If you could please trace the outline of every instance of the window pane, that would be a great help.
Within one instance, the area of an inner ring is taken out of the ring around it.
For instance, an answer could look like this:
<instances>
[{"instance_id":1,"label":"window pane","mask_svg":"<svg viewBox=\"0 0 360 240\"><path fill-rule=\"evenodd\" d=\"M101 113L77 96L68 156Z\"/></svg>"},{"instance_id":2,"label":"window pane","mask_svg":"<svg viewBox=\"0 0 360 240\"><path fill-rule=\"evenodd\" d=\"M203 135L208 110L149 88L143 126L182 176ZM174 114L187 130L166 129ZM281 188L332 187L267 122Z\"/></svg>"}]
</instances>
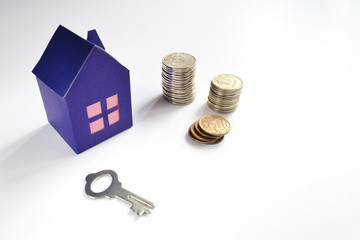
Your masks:
<instances>
[{"instance_id":1,"label":"window pane","mask_svg":"<svg viewBox=\"0 0 360 240\"><path fill-rule=\"evenodd\" d=\"M90 126L91 134L93 134L103 129L104 129L104 123L103 118L101 118L95 121L90 123Z\"/></svg>"},{"instance_id":2,"label":"window pane","mask_svg":"<svg viewBox=\"0 0 360 240\"><path fill-rule=\"evenodd\" d=\"M119 121L119 110L117 110L113 112L109 114L108 115L109 125L111 125Z\"/></svg>"},{"instance_id":3,"label":"window pane","mask_svg":"<svg viewBox=\"0 0 360 240\"><path fill-rule=\"evenodd\" d=\"M101 103L99 102L97 102L95 103L86 107L87 111L88 118L91 118L97 115L101 114Z\"/></svg>"},{"instance_id":4,"label":"window pane","mask_svg":"<svg viewBox=\"0 0 360 240\"><path fill-rule=\"evenodd\" d=\"M116 106L118 106L118 94L117 94L115 95L114 95L110 97L109 96L106 100L107 105L107 109L110 109Z\"/></svg>"}]
</instances>

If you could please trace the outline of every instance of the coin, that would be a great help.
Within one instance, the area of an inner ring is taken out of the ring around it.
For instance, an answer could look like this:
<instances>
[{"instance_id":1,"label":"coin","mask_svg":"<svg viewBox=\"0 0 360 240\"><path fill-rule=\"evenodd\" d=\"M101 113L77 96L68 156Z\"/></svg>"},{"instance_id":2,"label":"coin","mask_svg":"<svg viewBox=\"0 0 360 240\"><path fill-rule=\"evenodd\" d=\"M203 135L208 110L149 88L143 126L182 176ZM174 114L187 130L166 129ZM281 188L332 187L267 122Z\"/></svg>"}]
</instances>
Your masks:
<instances>
[{"instance_id":1,"label":"coin","mask_svg":"<svg viewBox=\"0 0 360 240\"><path fill-rule=\"evenodd\" d=\"M217 136L222 136L226 134L230 131L230 123L224 118L220 116L216 115L206 115L199 119L199 127L205 132L210 135Z\"/></svg>"},{"instance_id":2,"label":"coin","mask_svg":"<svg viewBox=\"0 0 360 240\"><path fill-rule=\"evenodd\" d=\"M185 53L177 52L179 53L173 53L168 55L163 58L163 61L162 61L165 66L171 69L178 68L186 68L184 69L190 68L194 66L196 62L196 60L192 55Z\"/></svg>"},{"instance_id":3,"label":"coin","mask_svg":"<svg viewBox=\"0 0 360 240\"><path fill-rule=\"evenodd\" d=\"M240 91L243 85L243 84L242 80L238 77L234 75L230 74L222 74L215 76L212 80L212 82L216 88L220 89L224 91L235 92Z\"/></svg>"},{"instance_id":4,"label":"coin","mask_svg":"<svg viewBox=\"0 0 360 240\"><path fill-rule=\"evenodd\" d=\"M217 139L215 140L217 141L209 142L204 142L200 140L197 139L190 134L192 133L189 133L190 136L192 140L196 141L196 142L204 144L211 145L217 144L223 141L224 137L225 136L220 137Z\"/></svg>"},{"instance_id":5,"label":"coin","mask_svg":"<svg viewBox=\"0 0 360 240\"><path fill-rule=\"evenodd\" d=\"M166 100L171 103L175 105L185 105L189 104L194 101L196 94L194 81L196 60L192 55L185 53L173 53L166 56L162 59L162 86L163 94Z\"/></svg>"},{"instance_id":6,"label":"coin","mask_svg":"<svg viewBox=\"0 0 360 240\"><path fill-rule=\"evenodd\" d=\"M210 135L203 131L199 126L199 121L196 121L194 125L195 130L197 134L203 137L212 139L216 139L219 137L211 135Z\"/></svg>"},{"instance_id":7,"label":"coin","mask_svg":"<svg viewBox=\"0 0 360 240\"><path fill-rule=\"evenodd\" d=\"M208 98L208 107L217 112L221 112L226 113L234 111L237 108L240 95L243 85L242 80L238 77L234 75L230 74L221 74L214 77L211 82Z\"/></svg>"},{"instance_id":8,"label":"coin","mask_svg":"<svg viewBox=\"0 0 360 240\"><path fill-rule=\"evenodd\" d=\"M199 143L208 144L216 144L222 141L224 137L230 130L230 123L224 118L220 116L214 115L206 115L201 118L192 124L189 128L188 132L191 138L195 141Z\"/></svg>"},{"instance_id":9,"label":"coin","mask_svg":"<svg viewBox=\"0 0 360 240\"><path fill-rule=\"evenodd\" d=\"M194 123L190 126L189 131L189 133L192 138L196 141L203 143L211 143L215 142L220 138L210 138L204 137L199 134L198 133L195 128L195 123Z\"/></svg>"},{"instance_id":10,"label":"coin","mask_svg":"<svg viewBox=\"0 0 360 240\"><path fill-rule=\"evenodd\" d=\"M219 108L218 106L214 104L210 101L208 101L207 104L209 107L210 108L217 112L228 113L233 112L238 106L239 105L235 105L231 107L226 108L224 107Z\"/></svg>"}]
</instances>

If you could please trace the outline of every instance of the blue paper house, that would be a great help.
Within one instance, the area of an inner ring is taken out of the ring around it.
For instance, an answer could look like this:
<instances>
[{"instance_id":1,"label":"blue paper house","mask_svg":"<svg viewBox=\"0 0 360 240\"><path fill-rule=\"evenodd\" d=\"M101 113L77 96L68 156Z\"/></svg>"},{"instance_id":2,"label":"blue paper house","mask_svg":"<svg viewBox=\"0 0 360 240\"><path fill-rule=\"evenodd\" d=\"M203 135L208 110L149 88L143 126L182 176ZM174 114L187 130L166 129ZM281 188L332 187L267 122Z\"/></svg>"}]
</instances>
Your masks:
<instances>
[{"instance_id":1,"label":"blue paper house","mask_svg":"<svg viewBox=\"0 0 360 240\"><path fill-rule=\"evenodd\" d=\"M132 126L132 117L129 70L122 65L105 51L104 47L96 31L92 30L88 32L87 41L60 25L54 34L40 60L32 71L36 76L47 115L48 121L71 147L77 154Z\"/></svg>"}]
</instances>

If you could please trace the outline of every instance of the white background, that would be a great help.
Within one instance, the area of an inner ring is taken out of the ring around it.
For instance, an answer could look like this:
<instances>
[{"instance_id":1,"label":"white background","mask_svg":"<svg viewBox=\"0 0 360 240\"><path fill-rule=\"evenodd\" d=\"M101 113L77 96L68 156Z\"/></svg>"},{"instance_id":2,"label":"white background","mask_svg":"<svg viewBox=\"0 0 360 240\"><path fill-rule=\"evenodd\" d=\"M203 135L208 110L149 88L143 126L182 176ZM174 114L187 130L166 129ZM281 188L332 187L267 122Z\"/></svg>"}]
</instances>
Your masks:
<instances>
[{"instance_id":1,"label":"white background","mask_svg":"<svg viewBox=\"0 0 360 240\"><path fill-rule=\"evenodd\" d=\"M321 240L360 240L360 1L325 0L285 1L104 1L26 1L0 0L0 102L1 110L0 127L0 239L164 239ZM59 23L85 38L88 30L96 28L107 51L130 70L134 126L77 156L48 123L35 77L31 72ZM239 106L235 113L224 115L232 125L231 131L220 145L204 146L193 142L187 135L188 127L200 117L213 112L207 108L206 101L212 76L222 73L231 73L243 78L244 84ZM168 104L161 96L161 58L167 54L178 51L190 53L197 58L196 88L198 97L191 105L179 107ZM84 194L85 176L104 169L116 170L124 187L156 203L156 208L150 215L139 218L132 214L127 205L116 199L90 199Z\"/></svg>"}]
</instances>

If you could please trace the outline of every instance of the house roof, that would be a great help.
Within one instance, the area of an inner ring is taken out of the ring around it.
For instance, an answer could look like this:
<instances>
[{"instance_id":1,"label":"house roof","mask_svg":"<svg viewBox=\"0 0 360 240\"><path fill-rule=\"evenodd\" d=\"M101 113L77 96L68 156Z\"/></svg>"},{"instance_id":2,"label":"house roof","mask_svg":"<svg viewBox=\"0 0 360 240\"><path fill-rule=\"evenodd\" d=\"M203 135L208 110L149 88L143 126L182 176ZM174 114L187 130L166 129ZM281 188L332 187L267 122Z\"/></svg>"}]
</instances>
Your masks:
<instances>
[{"instance_id":1,"label":"house roof","mask_svg":"<svg viewBox=\"0 0 360 240\"><path fill-rule=\"evenodd\" d=\"M96 46L94 42L102 47L104 47L97 35L97 33L92 30L91 37L91 42L80 37L64 27L60 25L57 29L50 41L41 58L34 68L32 72L51 89L59 95L63 97L71 86L78 73L81 69L84 63L94 47Z\"/></svg>"}]
</instances>

